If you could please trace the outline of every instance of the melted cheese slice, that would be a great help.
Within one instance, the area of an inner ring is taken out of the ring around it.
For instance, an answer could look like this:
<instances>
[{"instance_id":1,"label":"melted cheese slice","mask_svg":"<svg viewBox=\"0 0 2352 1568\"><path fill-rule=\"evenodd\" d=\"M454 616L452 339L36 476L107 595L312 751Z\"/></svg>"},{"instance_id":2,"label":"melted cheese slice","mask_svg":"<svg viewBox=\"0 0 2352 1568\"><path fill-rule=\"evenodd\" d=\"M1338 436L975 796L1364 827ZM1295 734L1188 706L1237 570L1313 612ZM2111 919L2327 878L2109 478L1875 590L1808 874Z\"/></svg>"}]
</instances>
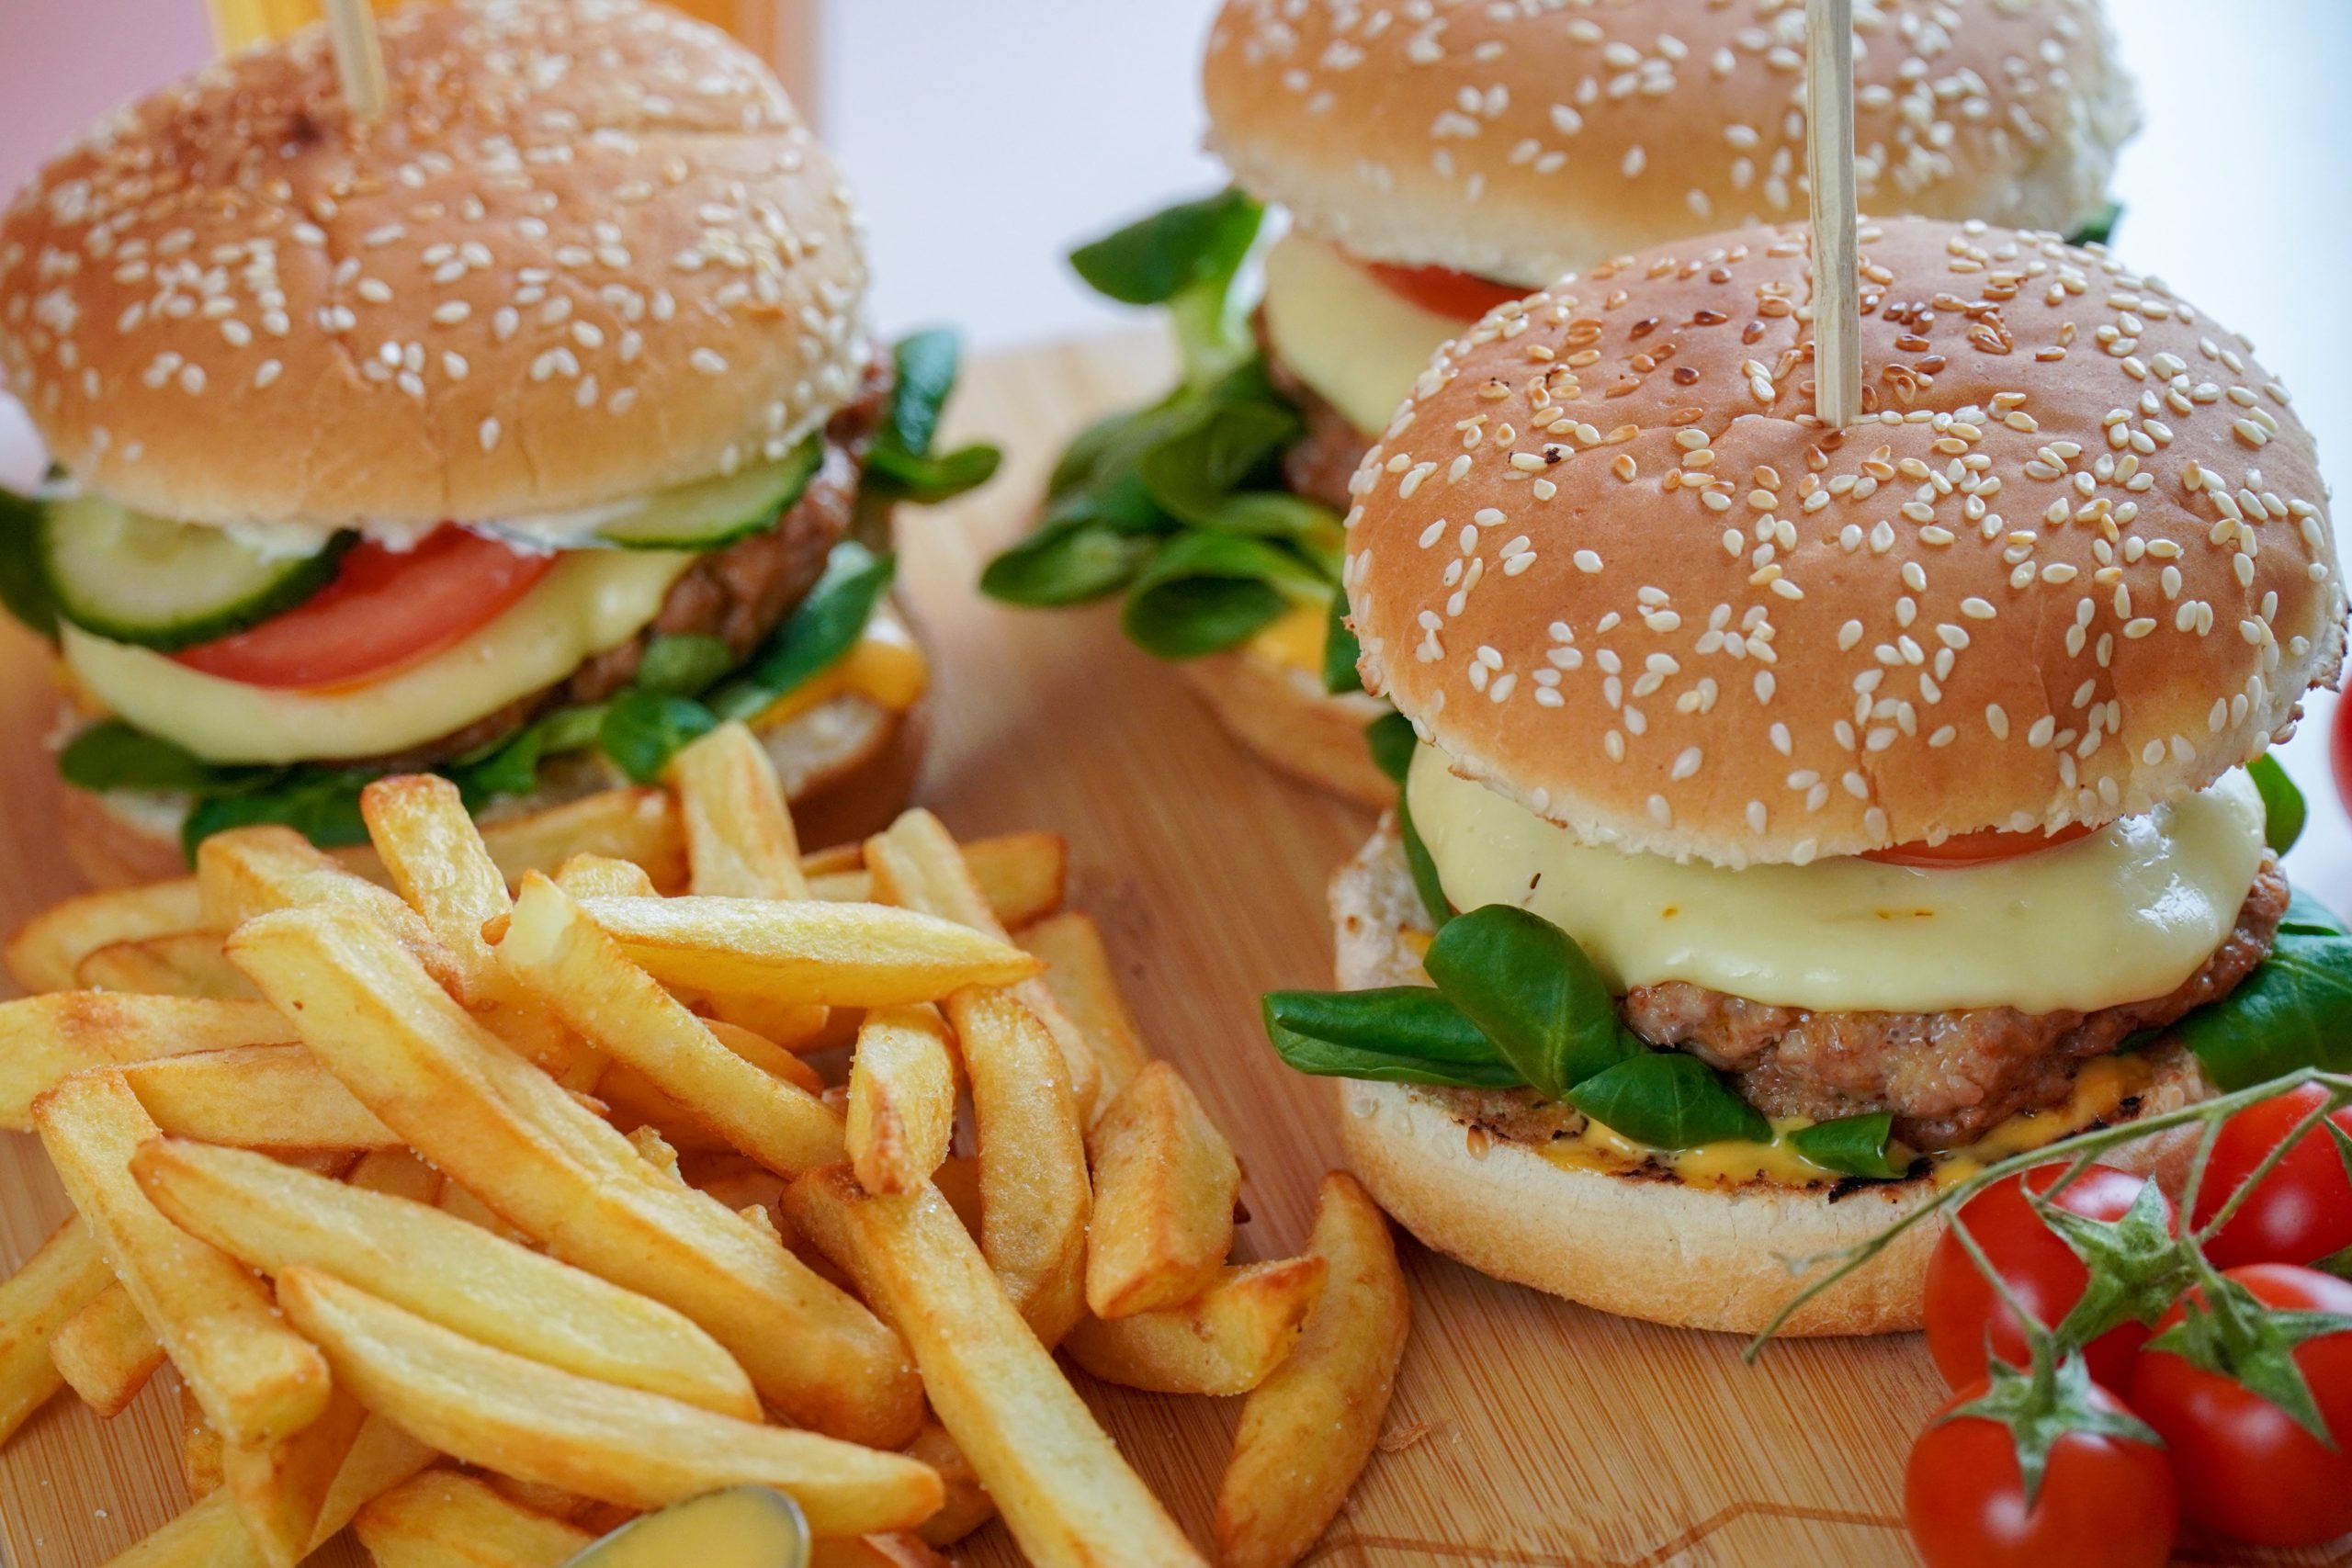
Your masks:
<instances>
[{"instance_id":1,"label":"melted cheese slice","mask_svg":"<svg viewBox=\"0 0 2352 1568\"><path fill-rule=\"evenodd\" d=\"M1331 613L1327 604L1304 604L1293 607L1253 636L1248 646L1250 653L1273 663L1321 676Z\"/></svg>"},{"instance_id":2,"label":"melted cheese slice","mask_svg":"<svg viewBox=\"0 0 2352 1568\"><path fill-rule=\"evenodd\" d=\"M61 627L62 657L74 678L91 699L136 728L174 742L210 762L278 764L390 753L437 739L571 675L588 657L631 638L653 620L673 585L696 558L692 553L585 550L565 553L544 579L511 608L458 644L377 682L332 691L279 690L227 681L187 668L153 651L107 640L69 626Z\"/></svg>"},{"instance_id":3,"label":"melted cheese slice","mask_svg":"<svg viewBox=\"0 0 2352 1568\"><path fill-rule=\"evenodd\" d=\"M1293 231L1266 252L1263 307L1267 335L1282 362L1370 439L1385 430L1438 349L1460 333L1467 323L1424 310L1389 289L1334 248Z\"/></svg>"},{"instance_id":4,"label":"melted cheese slice","mask_svg":"<svg viewBox=\"0 0 2352 1568\"><path fill-rule=\"evenodd\" d=\"M1421 747L1408 783L1410 810L1456 908L1516 903L1564 928L1583 946L1613 990L1677 979L1757 1001L1822 1010L1917 1012L2007 1005L2029 1013L2096 1009L2166 995L2198 970L2231 930L2264 853L2262 802L2246 774L2235 770L2205 791L2051 850L1976 867L1924 869L1845 859L1732 869L1590 846L1449 769L1442 753Z\"/></svg>"}]
</instances>

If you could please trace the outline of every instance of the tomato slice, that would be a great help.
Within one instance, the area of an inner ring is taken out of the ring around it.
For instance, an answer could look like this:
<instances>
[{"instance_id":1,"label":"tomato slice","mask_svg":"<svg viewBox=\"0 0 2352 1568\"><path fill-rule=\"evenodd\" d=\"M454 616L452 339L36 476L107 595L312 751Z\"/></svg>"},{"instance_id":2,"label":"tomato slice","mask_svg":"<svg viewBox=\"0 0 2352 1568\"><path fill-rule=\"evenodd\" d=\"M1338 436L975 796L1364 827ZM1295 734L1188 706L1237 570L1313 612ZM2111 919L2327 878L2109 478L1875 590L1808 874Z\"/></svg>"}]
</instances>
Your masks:
<instances>
[{"instance_id":1,"label":"tomato slice","mask_svg":"<svg viewBox=\"0 0 2352 1568\"><path fill-rule=\"evenodd\" d=\"M456 525L445 525L403 553L366 539L345 553L335 580L307 602L243 632L182 650L171 657L198 672L246 684L280 689L334 688L368 682L417 663L466 637L513 605L554 567L552 554L526 554Z\"/></svg>"},{"instance_id":2,"label":"tomato slice","mask_svg":"<svg viewBox=\"0 0 2352 1568\"><path fill-rule=\"evenodd\" d=\"M1912 842L1863 852L1861 858L1899 866L1950 869L1990 863L2043 851L2086 837L2094 829L2088 824L2075 823L2052 833L1987 829L1951 836L1939 843Z\"/></svg>"},{"instance_id":3,"label":"tomato slice","mask_svg":"<svg viewBox=\"0 0 2352 1568\"><path fill-rule=\"evenodd\" d=\"M1476 321L1499 304L1522 298L1532 291L1440 266L1409 266L1365 261L1358 263L1375 279L1393 293L1425 310L1464 321Z\"/></svg>"}]
</instances>

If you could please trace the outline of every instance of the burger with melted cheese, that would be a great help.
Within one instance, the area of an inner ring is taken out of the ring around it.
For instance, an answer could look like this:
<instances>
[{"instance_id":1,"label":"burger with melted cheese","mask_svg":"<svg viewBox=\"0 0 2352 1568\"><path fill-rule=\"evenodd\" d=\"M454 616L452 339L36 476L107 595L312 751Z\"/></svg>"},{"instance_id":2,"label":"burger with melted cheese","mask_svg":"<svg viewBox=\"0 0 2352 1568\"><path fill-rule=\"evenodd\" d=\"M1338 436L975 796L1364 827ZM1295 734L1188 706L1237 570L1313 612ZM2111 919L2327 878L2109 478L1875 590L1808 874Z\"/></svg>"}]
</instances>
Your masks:
<instances>
[{"instance_id":1,"label":"burger with melted cheese","mask_svg":"<svg viewBox=\"0 0 2352 1568\"><path fill-rule=\"evenodd\" d=\"M1342 1129L1356 1168L1385 1207L1426 1243L1487 1271L1618 1313L1713 1329L1756 1330L1793 1292L1787 1264L1868 1238L1939 1183L2071 1133L2276 1076L2341 1024L2309 1022L2273 944L2342 971L2341 926L2289 898L2256 781L2284 784L2265 749L2292 732L2305 691L2336 677L2346 604L2312 439L2245 343L2108 253L1984 223L1889 219L1862 225L1862 420L1832 432L1814 414L1809 246L1803 225L1748 229L1639 253L1498 309L1439 355L1353 476L1345 581L1366 686L1396 705L1403 803L1332 886L1340 992L1269 998L1273 1039L1295 1066L1344 1077ZM1799 1332L1869 1332L1917 1325L1926 1226L1805 1310ZM2120 1152L2166 1175L2187 1151L2163 1134Z\"/></svg>"},{"instance_id":2,"label":"burger with melted cheese","mask_svg":"<svg viewBox=\"0 0 2352 1568\"><path fill-rule=\"evenodd\" d=\"M1547 6L1445 0L1417 7L1285 0L1228 0L1212 26L1204 69L1209 145L1231 169L1238 189L1148 219L1072 255L1082 277L1114 299L1170 307L1184 349L1185 384L1162 404L1087 433L1064 459L1036 532L993 567L985 586L1021 604L1058 604L1124 590L1128 632L1149 651L1178 660L1230 728L1278 765L1376 805L1395 791L1365 757L1360 731L1383 710L1355 688L1352 645L1335 623L1338 534L1349 478L1435 350L1491 308L1561 276L1656 243L1740 223L1800 218L1804 210L1804 7L1797 0L1583 0ZM1864 210L1968 219L2102 240L2114 214L2105 194L2117 147L2136 129L2137 110L2096 0L1889 0L1857 8L1857 176ZM1263 299L1246 317L1228 295L1263 204L1282 213L1287 228L1263 253Z\"/></svg>"},{"instance_id":3,"label":"burger with melted cheese","mask_svg":"<svg viewBox=\"0 0 2352 1568\"><path fill-rule=\"evenodd\" d=\"M438 770L491 812L555 802L623 775L650 783L677 743L724 716L758 728L816 836L855 832L897 809L919 750L924 660L888 597L888 505L984 478L993 454L931 455L931 435L955 367L953 339L932 334L878 352L865 324L865 266L849 193L762 62L716 30L638 0L471 0L386 19L387 113L357 120L342 99L322 29L233 56L98 123L44 166L0 218L0 362L55 460L45 493L6 512L9 607L56 644L69 705L61 753L76 852L104 880L165 874L209 830L243 821L289 821L325 843L358 837L357 789L384 771Z\"/></svg>"}]
</instances>

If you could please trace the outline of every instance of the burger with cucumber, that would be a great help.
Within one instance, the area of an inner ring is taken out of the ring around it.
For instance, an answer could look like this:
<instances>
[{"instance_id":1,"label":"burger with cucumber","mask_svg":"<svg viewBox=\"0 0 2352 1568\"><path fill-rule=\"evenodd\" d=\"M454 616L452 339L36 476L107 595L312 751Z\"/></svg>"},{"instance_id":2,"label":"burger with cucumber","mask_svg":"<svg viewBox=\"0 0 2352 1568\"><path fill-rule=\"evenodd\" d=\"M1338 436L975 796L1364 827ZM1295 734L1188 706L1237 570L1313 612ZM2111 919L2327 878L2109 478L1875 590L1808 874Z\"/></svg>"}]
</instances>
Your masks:
<instances>
[{"instance_id":1,"label":"burger with cucumber","mask_svg":"<svg viewBox=\"0 0 2352 1568\"><path fill-rule=\"evenodd\" d=\"M2335 919L2290 894L2278 864L2302 811L2267 748L2292 733L2306 691L2336 679L2346 604L2311 437L2243 340L2109 254L2007 228L1911 219L1864 221L1860 285L1865 415L1839 431L1815 416L1811 267L1804 227L1752 228L1637 254L1495 310L1441 354L1357 470L1343 576L1365 684L1397 707L1378 733L1403 799L1331 888L1340 991L1267 998L1272 1040L1294 1066L1338 1077L1351 1160L1380 1201L1425 1242L1481 1269L1623 1314L1752 1332L1792 1294L1796 1264L1871 1237L1941 1183L2092 1124L2142 1117L2309 1065L2352 1066L2352 942ZM1804 1311L1798 1332L1854 1333L1917 1326L1929 1227L1920 1226ZM2165 1177L2188 1153L2169 1133L2131 1146Z\"/></svg>"},{"instance_id":2,"label":"burger with cucumber","mask_svg":"<svg viewBox=\"0 0 2352 1568\"><path fill-rule=\"evenodd\" d=\"M157 875L222 826L285 821L326 844L359 839L358 788L385 771L440 771L489 813L550 804L619 778L652 782L677 744L726 717L760 731L815 836L853 832L897 809L919 749L925 663L891 599L890 503L948 495L988 476L993 452L932 450L956 361L954 338L933 333L880 348L867 333L861 233L843 183L762 62L718 31L639 0L482 0L401 12L382 24L390 102L379 118L354 118L321 29L236 55L101 121L47 164L0 218L0 364L54 459L41 492L6 505L0 577L10 610L55 646L67 705L58 738L76 852L96 877Z\"/></svg>"},{"instance_id":3,"label":"burger with cucumber","mask_svg":"<svg viewBox=\"0 0 2352 1568\"><path fill-rule=\"evenodd\" d=\"M1338 618L1339 531L1351 477L1437 348L1505 299L1624 253L1743 222L1788 220L1804 213L1804 6L1770 0L1600 0L1561 6L1451 0L1404 9L1313 0L1227 0L1212 27L1204 71L1209 145L1231 169L1237 188L1149 217L1072 254L1081 278L1114 300L1168 309L1182 351L1182 384L1157 404L1088 429L1063 457L1035 530L989 567L983 586L1012 603L1051 606L1124 593L1126 632L1148 651L1179 662L1233 731L1282 767L1376 805L1395 792L1365 757L1361 730L1383 709L1357 689L1353 648ZM1889 0L1857 17L1858 169L1863 210L1988 220L2100 240L2115 216L2105 194L2117 147L2136 129L2137 110L2096 0ZM1243 268L1270 209L1283 226L1254 271Z\"/></svg>"}]
</instances>

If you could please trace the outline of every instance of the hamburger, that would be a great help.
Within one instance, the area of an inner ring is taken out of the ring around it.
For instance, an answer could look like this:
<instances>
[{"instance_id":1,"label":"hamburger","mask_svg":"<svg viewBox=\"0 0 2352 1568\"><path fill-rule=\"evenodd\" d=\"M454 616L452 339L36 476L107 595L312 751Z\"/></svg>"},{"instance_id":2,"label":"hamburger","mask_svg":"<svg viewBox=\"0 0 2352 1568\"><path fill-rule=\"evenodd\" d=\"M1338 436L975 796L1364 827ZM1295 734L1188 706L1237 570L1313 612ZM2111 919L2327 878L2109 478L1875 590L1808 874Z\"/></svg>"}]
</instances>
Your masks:
<instances>
[{"instance_id":1,"label":"hamburger","mask_svg":"<svg viewBox=\"0 0 2352 1568\"><path fill-rule=\"evenodd\" d=\"M1796 1288L1790 1265L1871 1237L1939 1184L2094 1124L2115 1124L2274 1077L2339 1048L2342 1022L2318 993L2352 982L2342 925L2291 896L2276 863L2301 813L2267 748L2292 733L2305 692L2337 676L2346 606L2312 439L2248 345L2151 277L2052 234L1908 218L1861 224L1862 419L1832 431L1814 412L1809 243L1803 225L1751 228L1638 253L1497 309L1438 355L1353 475L1344 581L1366 687L1390 700L1402 802L1331 886L1340 992L1268 998L1273 1041L1294 1065L1341 1077L1343 1139L1367 1187L1424 1243L1483 1270L1619 1314L1724 1331L1758 1329ZM1857 1334L1917 1326L1929 1227L1919 1226L1804 1312L1797 1332ZM2167 1179L2187 1151L2162 1133L2121 1151Z\"/></svg>"},{"instance_id":2,"label":"hamburger","mask_svg":"<svg viewBox=\"0 0 2352 1568\"><path fill-rule=\"evenodd\" d=\"M1035 532L993 567L983 585L1015 602L1053 605L1124 591L1128 632L1149 651L1179 661L1230 729L1282 767L1377 806L1395 791L1365 757L1361 730L1383 710L1355 687L1352 648L1336 622L1338 534L1349 478L1433 352L1488 310L1563 275L1678 238L1805 212L1804 6L1777 0L1597 0L1525 6L1449 0L1416 8L1368 7L1326 0L1228 0L1213 24L1204 70L1209 146L1232 171L1236 189L1157 215L1073 254L1082 278L1116 300L1169 306L1184 352L1185 383L1159 405L1083 435L1063 461ZM2117 148L2137 128L2137 110L2096 0L1893 0L1860 8L1856 42L1858 183L1863 210L1969 219L2102 240L2114 217L2106 194ZM1237 269L1267 209L1287 227L1262 253L1262 293L1252 314L1241 309Z\"/></svg>"},{"instance_id":3,"label":"hamburger","mask_svg":"<svg viewBox=\"0 0 2352 1568\"><path fill-rule=\"evenodd\" d=\"M10 609L55 646L66 699L59 750L73 847L93 876L108 882L173 873L206 833L240 822L287 821L325 844L358 840L357 790L384 772L440 771L492 815L550 804L623 777L650 783L676 745L721 718L745 718L764 739L816 839L858 831L896 811L919 752L926 665L888 591L890 503L941 497L987 476L992 452L931 450L956 355L945 333L878 348L866 325L863 241L848 190L764 65L721 32L639 0L472 0L405 11L382 23L389 108L361 119L343 102L323 28L233 55L98 122L44 165L0 217L0 364L54 459L42 493L7 505L0 551Z\"/></svg>"}]
</instances>

